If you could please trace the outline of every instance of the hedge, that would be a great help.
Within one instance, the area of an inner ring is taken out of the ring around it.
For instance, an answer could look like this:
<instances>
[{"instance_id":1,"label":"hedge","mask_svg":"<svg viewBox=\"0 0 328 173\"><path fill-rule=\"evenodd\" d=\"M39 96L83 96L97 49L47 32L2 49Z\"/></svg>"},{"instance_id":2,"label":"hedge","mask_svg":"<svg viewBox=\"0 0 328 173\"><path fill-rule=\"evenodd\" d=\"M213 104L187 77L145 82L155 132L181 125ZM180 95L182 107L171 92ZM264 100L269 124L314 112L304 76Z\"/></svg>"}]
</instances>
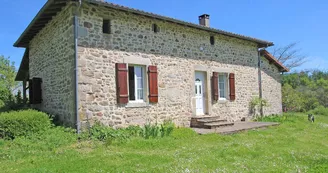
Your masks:
<instances>
[{"instance_id":1,"label":"hedge","mask_svg":"<svg viewBox=\"0 0 328 173\"><path fill-rule=\"evenodd\" d=\"M45 113L34 110L24 110L20 111L13 111L4 113L0 113L0 137L14 139L15 137L22 136L27 136L35 133L39 133L44 131L48 129L52 126L51 120L47 114Z\"/></svg>"}]
</instances>

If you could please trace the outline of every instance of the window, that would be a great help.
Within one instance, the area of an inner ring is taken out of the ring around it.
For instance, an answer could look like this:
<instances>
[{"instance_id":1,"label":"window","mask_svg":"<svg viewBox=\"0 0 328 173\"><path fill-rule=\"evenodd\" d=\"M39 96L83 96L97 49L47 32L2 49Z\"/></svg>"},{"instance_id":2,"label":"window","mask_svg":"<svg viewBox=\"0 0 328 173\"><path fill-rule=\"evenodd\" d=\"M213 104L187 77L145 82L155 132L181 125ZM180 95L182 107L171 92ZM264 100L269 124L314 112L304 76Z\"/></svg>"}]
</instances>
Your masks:
<instances>
[{"instance_id":1,"label":"window","mask_svg":"<svg viewBox=\"0 0 328 173\"><path fill-rule=\"evenodd\" d=\"M159 31L159 28L157 24L153 24L152 27L152 31L156 33L160 32Z\"/></svg>"},{"instance_id":2,"label":"window","mask_svg":"<svg viewBox=\"0 0 328 173\"><path fill-rule=\"evenodd\" d=\"M103 19L103 33L110 34L111 34L111 21L107 19Z\"/></svg>"},{"instance_id":3,"label":"window","mask_svg":"<svg viewBox=\"0 0 328 173\"><path fill-rule=\"evenodd\" d=\"M228 82L227 78L227 75L225 74L219 74L219 99L222 100L227 99L228 88L227 85L228 87L227 80Z\"/></svg>"},{"instance_id":4,"label":"window","mask_svg":"<svg viewBox=\"0 0 328 173\"><path fill-rule=\"evenodd\" d=\"M129 87L129 100L131 101L142 102L144 101L145 85L144 86L145 78L145 67L141 66L130 66L128 67Z\"/></svg>"},{"instance_id":5,"label":"window","mask_svg":"<svg viewBox=\"0 0 328 173\"><path fill-rule=\"evenodd\" d=\"M210 36L210 41L211 45L214 45L215 44L215 40L214 36Z\"/></svg>"}]
</instances>

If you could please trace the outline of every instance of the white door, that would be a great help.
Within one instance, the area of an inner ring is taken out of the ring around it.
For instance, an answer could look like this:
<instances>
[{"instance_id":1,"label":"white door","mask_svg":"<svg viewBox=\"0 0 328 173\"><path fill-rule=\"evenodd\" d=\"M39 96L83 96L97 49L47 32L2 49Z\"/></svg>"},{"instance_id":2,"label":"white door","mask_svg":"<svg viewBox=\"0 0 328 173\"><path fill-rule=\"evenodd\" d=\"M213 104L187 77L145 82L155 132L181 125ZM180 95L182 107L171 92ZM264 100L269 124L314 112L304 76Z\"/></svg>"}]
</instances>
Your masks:
<instances>
[{"instance_id":1,"label":"white door","mask_svg":"<svg viewBox=\"0 0 328 173\"><path fill-rule=\"evenodd\" d=\"M196 79L195 84L195 90L196 106L196 114L199 115L203 115L204 113L204 107L203 92L204 94L203 89L203 85L201 80L200 79Z\"/></svg>"}]
</instances>

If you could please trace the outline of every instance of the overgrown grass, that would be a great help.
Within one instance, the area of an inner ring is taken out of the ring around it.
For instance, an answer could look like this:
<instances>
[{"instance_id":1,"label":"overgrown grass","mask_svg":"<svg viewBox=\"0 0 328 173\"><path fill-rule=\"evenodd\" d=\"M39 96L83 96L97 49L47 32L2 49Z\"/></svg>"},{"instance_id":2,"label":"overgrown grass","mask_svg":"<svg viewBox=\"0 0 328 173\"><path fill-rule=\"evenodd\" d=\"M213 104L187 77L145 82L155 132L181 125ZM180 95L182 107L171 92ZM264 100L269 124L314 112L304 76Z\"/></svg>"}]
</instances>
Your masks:
<instances>
[{"instance_id":1,"label":"overgrown grass","mask_svg":"<svg viewBox=\"0 0 328 173\"><path fill-rule=\"evenodd\" d=\"M43 135L32 138L19 137L11 141L0 140L0 172L125 172L328 172L328 116L316 116L316 123L309 123L305 114L287 114L283 117L266 118L262 121L278 121L282 125L264 130L255 130L227 136L212 134L199 136L190 129L182 128L174 129L171 135L166 137L145 139L140 137L132 138L127 142L116 145L107 145L103 142L96 140L84 140L78 141L75 134L62 128L55 128Z\"/></svg>"}]
</instances>

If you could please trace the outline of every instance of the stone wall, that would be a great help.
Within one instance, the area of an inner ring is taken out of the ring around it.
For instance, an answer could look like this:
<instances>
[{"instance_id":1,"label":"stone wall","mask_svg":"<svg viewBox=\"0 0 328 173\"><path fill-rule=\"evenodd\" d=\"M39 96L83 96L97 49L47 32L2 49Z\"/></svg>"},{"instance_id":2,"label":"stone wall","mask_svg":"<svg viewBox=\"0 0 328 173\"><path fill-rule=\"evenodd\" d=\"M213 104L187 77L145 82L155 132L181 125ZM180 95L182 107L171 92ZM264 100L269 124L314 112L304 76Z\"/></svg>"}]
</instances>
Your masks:
<instances>
[{"instance_id":1,"label":"stone wall","mask_svg":"<svg viewBox=\"0 0 328 173\"><path fill-rule=\"evenodd\" d=\"M263 99L267 100L270 106L262 108L265 115L277 114L281 114L282 112L282 103L281 82L281 75L278 70L278 69L274 64L270 64L268 60L266 58L262 57L261 56L262 76L262 88Z\"/></svg>"},{"instance_id":2,"label":"stone wall","mask_svg":"<svg viewBox=\"0 0 328 173\"><path fill-rule=\"evenodd\" d=\"M69 5L63 9L63 11L58 14L34 37L29 46L29 56L30 78L39 77L43 79L42 88L42 103L34 106L36 108L51 114L57 116L61 122L68 126L74 126L75 122L74 113L74 68L74 55L73 22L72 7Z\"/></svg>"},{"instance_id":3,"label":"stone wall","mask_svg":"<svg viewBox=\"0 0 328 173\"><path fill-rule=\"evenodd\" d=\"M194 71L206 71L206 105L207 113L212 116L220 116L232 122L250 116L249 103L258 93L257 45L252 42L212 33L192 28L107 8L90 5L84 5L81 10L80 26L85 27L88 31L88 36L79 39L79 83L80 113L81 119L98 120L107 125L118 127L133 124L143 124L148 121L155 122L160 122L166 119L171 119L179 125L188 126L190 117L194 115ZM116 104L115 67L115 63L128 63L130 61L147 62L158 67L159 97L159 104L149 104L144 107L132 108ZM213 71L235 73L236 81L236 100L213 103L211 97L210 77ZM282 108L275 105L280 102L275 100L278 96L271 97L270 93L265 95L273 103L269 113L280 113ZM111 20L111 34L102 34L102 24L103 18ZM279 81L265 77L266 86L276 86L280 85ZM161 32L155 33L151 30L153 22L159 26ZM210 36L215 36L215 45L210 45ZM270 89L271 93L281 92L278 86L276 90ZM270 75L270 73L280 73L276 72L269 72L268 76L276 76L276 74Z\"/></svg>"}]
</instances>

